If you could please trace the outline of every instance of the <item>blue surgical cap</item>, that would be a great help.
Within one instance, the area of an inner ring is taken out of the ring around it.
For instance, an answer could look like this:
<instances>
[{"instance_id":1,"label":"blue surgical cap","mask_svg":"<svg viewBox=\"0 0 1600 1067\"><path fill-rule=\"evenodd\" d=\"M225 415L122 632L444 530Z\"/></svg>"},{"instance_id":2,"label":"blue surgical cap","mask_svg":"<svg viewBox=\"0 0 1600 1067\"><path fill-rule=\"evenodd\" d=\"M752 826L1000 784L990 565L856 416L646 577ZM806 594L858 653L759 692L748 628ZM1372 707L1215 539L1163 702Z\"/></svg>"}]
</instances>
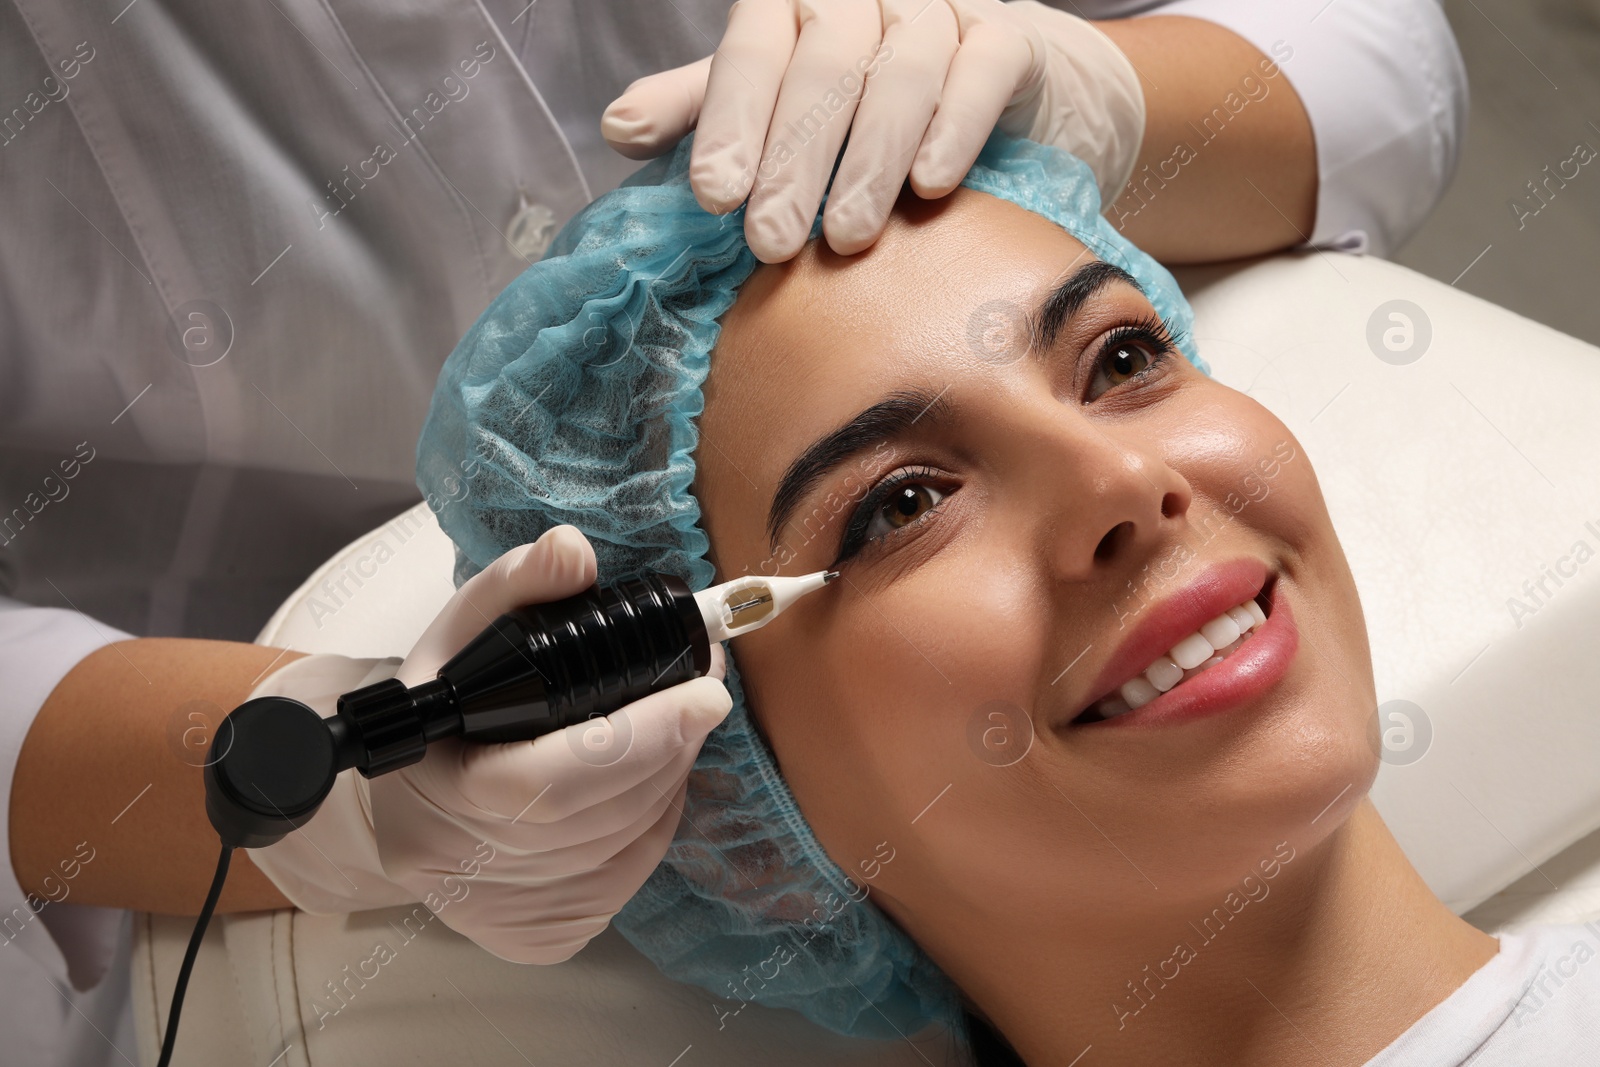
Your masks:
<instances>
[{"instance_id":1,"label":"blue surgical cap","mask_svg":"<svg viewBox=\"0 0 1600 1067\"><path fill-rule=\"evenodd\" d=\"M759 262L743 240L744 208L720 217L700 208L688 183L691 137L582 210L564 227L544 256L505 289L470 328L442 369L418 449L418 484L457 548L457 584L508 550L560 524L574 524L593 542L602 583L646 569L676 575L698 590L714 580L698 505L691 492L702 390L724 313ZM704 743L691 774L679 834L644 886L612 920L617 930L670 977L733 1000L790 1008L841 1034L894 1039L937 1023L960 1028L960 997L951 980L871 901L868 883L851 877L824 852L796 803L746 705L731 654L726 679L734 707ZM1101 218L1097 181L1087 164L1067 152L996 132L962 183L1053 220L1103 261L1122 267L1138 282L1193 364L1209 373L1192 346L1192 314L1173 277Z\"/></svg>"}]
</instances>

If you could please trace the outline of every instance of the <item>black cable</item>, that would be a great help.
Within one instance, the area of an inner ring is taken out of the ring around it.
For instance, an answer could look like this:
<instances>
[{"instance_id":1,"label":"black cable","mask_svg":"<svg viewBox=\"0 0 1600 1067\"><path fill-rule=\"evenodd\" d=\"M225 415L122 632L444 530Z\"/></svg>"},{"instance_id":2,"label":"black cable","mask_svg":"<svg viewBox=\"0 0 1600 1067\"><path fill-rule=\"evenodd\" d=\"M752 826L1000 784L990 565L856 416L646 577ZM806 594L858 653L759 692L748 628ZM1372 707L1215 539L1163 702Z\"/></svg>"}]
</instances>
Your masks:
<instances>
[{"instance_id":1,"label":"black cable","mask_svg":"<svg viewBox=\"0 0 1600 1067\"><path fill-rule=\"evenodd\" d=\"M181 1009L190 975L203 937L216 906L228 872L233 848L223 844L210 890L198 917L179 971L170 1007L165 1036L157 1067L168 1067L173 1054Z\"/></svg>"}]
</instances>

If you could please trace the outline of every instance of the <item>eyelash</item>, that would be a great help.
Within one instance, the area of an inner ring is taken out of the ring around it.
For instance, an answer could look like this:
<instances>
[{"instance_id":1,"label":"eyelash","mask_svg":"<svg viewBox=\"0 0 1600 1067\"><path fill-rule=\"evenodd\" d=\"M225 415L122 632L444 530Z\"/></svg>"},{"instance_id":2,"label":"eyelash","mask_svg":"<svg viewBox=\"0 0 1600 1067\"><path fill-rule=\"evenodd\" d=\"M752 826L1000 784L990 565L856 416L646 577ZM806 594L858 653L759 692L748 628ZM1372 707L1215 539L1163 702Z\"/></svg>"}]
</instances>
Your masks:
<instances>
[{"instance_id":1,"label":"eyelash","mask_svg":"<svg viewBox=\"0 0 1600 1067\"><path fill-rule=\"evenodd\" d=\"M926 466L911 466L894 471L871 488L852 514L845 529L833 568L852 558L869 545L881 544L916 525L943 504L943 499L933 504L923 516L908 526L868 539L865 532L872 520L898 489L907 484L939 479L939 472ZM1102 343L1094 358L1096 375L1109 356L1132 341L1144 344L1149 361L1147 367L1123 382L1110 387L1114 389L1147 378L1162 369L1178 352L1180 338L1175 338L1166 323L1152 310L1141 318L1115 328Z\"/></svg>"},{"instance_id":2,"label":"eyelash","mask_svg":"<svg viewBox=\"0 0 1600 1067\"><path fill-rule=\"evenodd\" d=\"M898 489L907 484L937 479L940 472L924 466L912 466L896 470L872 487L852 514L842 538L838 555L833 566L850 559L869 543L879 543L907 528L868 539L865 534L873 519ZM940 500L923 517L939 506Z\"/></svg>"},{"instance_id":3,"label":"eyelash","mask_svg":"<svg viewBox=\"0 0 1600 1067\"><path fill-rule=\"evenodd\" d=\"M1142 342L1149 357L1149 365L1129 379L1130 382L1143 379L1164 367L1168 360L1177 355L1180 338L1174 338L1167 324L1152 310L1142 318L1115 328L1106 338L1095 357L1096 371L1100 368L1108 356L1131 341Z\"/></svg>"}]
</instances>

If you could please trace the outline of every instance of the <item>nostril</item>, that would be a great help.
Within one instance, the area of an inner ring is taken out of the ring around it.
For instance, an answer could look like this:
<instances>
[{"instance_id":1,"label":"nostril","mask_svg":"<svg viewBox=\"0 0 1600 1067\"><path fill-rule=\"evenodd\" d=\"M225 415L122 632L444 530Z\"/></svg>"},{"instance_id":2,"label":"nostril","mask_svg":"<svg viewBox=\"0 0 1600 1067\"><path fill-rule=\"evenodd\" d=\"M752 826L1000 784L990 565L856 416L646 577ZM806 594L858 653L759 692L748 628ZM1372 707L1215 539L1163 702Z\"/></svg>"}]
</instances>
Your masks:
<instances>
[{"instance_id":1,"label":"nostril","mask_svg":"<svg viewBox=\"0 0 1600 1067\"><path fill-rule=\"evenodd\" d=\"M1110 557L1116 549L1118 541L1122 535L1122 531L1126 528L1131 529L1133 523L1125 521L1113 527L1101 540L1097 546L1094 554L1097 561L1103 561Z\"/></svg>"}]
</instances>

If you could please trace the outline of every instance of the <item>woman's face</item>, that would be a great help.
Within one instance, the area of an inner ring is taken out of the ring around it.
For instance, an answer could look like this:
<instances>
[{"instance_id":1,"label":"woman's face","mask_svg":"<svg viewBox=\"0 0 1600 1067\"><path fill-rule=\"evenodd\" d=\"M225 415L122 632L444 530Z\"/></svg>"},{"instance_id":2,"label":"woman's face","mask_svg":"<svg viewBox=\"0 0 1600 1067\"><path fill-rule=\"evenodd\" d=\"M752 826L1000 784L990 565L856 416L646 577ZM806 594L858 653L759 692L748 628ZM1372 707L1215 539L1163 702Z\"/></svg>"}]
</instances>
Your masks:
<instances>
[{"instance_id":1,"label":"woman's face","mask_svg":"<svg viewBox=\"0 0 1600 1067\"><path fill-rule=\"evenodd\" d=\"M1205 377L1175 351L1160 359L1152 305L1057 226L1013 204L964 188L937 202L904 197L882 239L866 253L842 259L814 242L791 263L758 267L725 318L707 384L695 487L720 578L838 568L841 577L733 647L750 705L822 846L947 969L973 937L1002 930L1093 940L1235 888L1285 841L1304 849L1337 826L1365 793L1378 766L1368 731L1375 703L1368 646L1356 591L1308 459L1285 425L1250 397ZM1073 721L1181 637L1221 582L1232 605L1252 598L1266 578L1276 621L1224 661L1154 704L1102 722ZM1036 346L1027 341L1052 290L1076 274L1079 285L1055 303L1066 319ZM864 431L819 453L812 446L888 399ZM810 451L812 478L795 483L795 463ZM1123 644L1150 624L1142 652ZM768 535L775 494L781 506L775 538Z\"/></svg>"}]
</instances>

